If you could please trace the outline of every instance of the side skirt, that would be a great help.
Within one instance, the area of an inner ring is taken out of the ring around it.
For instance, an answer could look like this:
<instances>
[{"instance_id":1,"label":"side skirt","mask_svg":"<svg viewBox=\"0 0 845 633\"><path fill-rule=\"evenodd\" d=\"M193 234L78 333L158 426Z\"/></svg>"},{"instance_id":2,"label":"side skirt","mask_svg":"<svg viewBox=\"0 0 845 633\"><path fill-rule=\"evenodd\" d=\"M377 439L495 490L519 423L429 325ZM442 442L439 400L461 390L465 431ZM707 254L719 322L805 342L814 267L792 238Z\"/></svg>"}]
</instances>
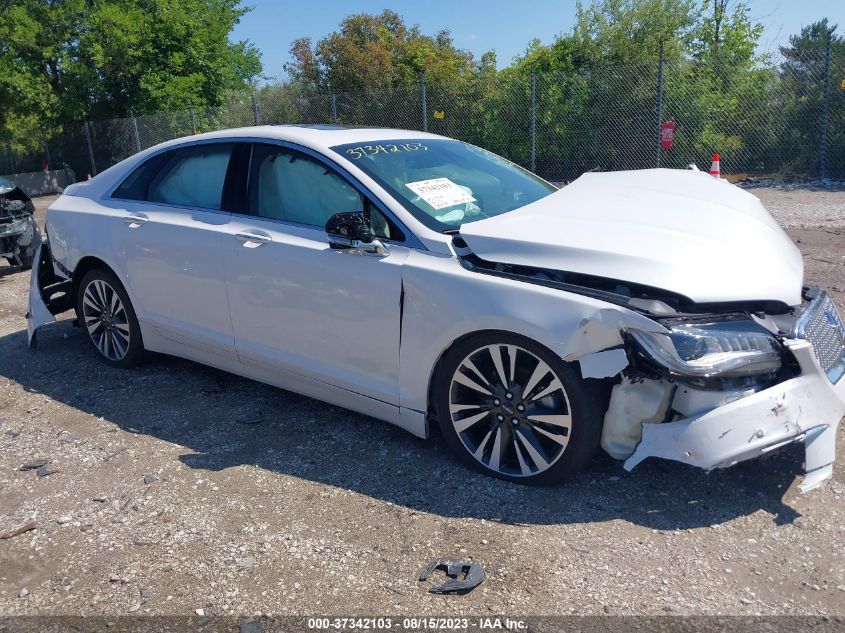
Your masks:
<instances>
[{"instance_id":1,"label":"side skirt","mask_svg":"<svg viewBox=\"0 0 845 633\"><path fill-rule=\"evenodd\" d=\"M272 373L263 368L259 368L203 351L190 346L167 339L156 333L155 329L141 323L142 333L145 348L150 351L172 355L213 367L231 373L361 413L393 424L423 439L427 438L427 425L424 413L390 404L291 372L278 370Z\"/></svg>"}]
</instances>

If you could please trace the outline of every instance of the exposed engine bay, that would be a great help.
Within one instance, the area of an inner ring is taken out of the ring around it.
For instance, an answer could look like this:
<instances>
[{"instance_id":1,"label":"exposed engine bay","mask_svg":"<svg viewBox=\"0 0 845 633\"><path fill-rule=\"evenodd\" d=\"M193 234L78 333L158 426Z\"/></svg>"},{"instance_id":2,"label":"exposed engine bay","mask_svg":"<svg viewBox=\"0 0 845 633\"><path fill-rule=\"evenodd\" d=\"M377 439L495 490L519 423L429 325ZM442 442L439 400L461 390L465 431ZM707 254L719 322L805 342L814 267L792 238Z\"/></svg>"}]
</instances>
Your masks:
<instances>
[{"instance_id":1,"label":"exposed engine bay","mask_svg":"<svg viewBox=\"0 0 845 633\"><path fill-rule=\"evenodd\" d=\"M40 236L34 217L34 206L30 198L21 189L5 179L0 179L0 256L7 259L10 265L19 266L25 269L31 269L36 248L40 242Z\"/></svg>"}]
</instances>

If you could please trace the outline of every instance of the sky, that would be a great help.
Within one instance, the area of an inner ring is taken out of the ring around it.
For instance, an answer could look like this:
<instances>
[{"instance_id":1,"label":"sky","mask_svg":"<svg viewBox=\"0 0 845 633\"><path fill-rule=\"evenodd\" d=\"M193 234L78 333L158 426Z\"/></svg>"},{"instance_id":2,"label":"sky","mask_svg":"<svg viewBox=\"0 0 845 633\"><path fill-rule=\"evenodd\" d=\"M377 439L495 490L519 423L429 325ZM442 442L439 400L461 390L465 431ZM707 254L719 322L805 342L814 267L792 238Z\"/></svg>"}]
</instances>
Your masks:
<instances>
[{"instance_id":1,"label":"sky","mask_svg":"<svg viewBox=\"0 0 845 633\"><path fill-rule=\"evenodd\" d=\"M394 9L409 24L419 24L423 33L433 35L444 27L450 30L456 47L472 51L477 58L488 49L496 50L498 67L507 66L515 55L521 54L532 39L537 37L545 44L551 43L557 34L568 32L574 24L575 0L397 0L391 2L372 0L248 0L243 4L254 6L253 10L243 18L231 36L231 40L249 39L261 50L265 76L272 78L284 78L283 65L290 60L289 47L292 40L308 34L314 42L336 29L345 16L356 13L379 13L386 8ZM840 24L839 33L845 32L845 2L841 0L750 0L751 17L766 28L760 42L761 52L776 51L778 46L786 43L790 34L819 19L827 16L831 24Z\"/></svg>"}]
</instances>

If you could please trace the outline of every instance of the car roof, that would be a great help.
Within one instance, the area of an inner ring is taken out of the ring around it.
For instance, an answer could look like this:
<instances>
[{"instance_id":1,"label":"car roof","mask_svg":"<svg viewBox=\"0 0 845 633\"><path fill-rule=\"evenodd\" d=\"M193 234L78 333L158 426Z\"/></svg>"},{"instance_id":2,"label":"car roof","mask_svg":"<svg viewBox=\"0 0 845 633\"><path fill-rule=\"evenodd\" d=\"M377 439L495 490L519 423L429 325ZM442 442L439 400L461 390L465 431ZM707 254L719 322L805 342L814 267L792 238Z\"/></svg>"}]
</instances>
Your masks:
<instances>
[{"instance_id":1,"label":"car roof","mask_svg":"<svg viewBox=\"0 0 845 633\"><path fill-rule=\"evenodd\" d=\"M244 127L228 129L176 139L163 145L174 144L211 139L244 138L262 138L286 141L317 149L324 150L334 146L350 143L363 143L375 141L446 138L433 134L412 130L357 126L347 126L336 124L315 124L311 125L295 124Z\"/></svg>"},{"instance_id":2,"label":"car roof","mask_svg":"<svg viewBox=\"0 0 845 633\"><path fill-rule=\"evenodd\" d=\"M419 131L387 128L346 126L333 124L317 124L313 125L289 124L245 127L226 129L169 140L135 154L98 174L94 179L70 185L64 193L68 195L78 195L95 198L105 195L124 178L139 164L153 154L172 148L215 140L224 141L229 139L272 140L285 141L308 148L327 155L333 146L351 143L368 143L395 140L430 139L446 139L446 137Z\"/></svg>"}]
</instances>

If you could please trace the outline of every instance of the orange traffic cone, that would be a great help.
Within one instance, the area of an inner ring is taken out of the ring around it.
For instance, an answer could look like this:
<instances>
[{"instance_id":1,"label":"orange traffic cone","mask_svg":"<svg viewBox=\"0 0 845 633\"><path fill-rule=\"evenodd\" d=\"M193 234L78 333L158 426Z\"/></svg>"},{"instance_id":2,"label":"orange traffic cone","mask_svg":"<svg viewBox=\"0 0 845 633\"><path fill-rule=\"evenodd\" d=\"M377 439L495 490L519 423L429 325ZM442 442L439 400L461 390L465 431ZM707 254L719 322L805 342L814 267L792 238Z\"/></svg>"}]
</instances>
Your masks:
<instances>
[{"instance_id":1,"label":"orange traffic cone","mask_svg":"<svg viewBox=\"0 0 845 633\"><path fill-rule=\"evenodd\" d=\"M712 176L716 178L720 178L720 161L719 154L715 153L713 156L712 162L709 173Z\"/></svg>"}]
</instances>

